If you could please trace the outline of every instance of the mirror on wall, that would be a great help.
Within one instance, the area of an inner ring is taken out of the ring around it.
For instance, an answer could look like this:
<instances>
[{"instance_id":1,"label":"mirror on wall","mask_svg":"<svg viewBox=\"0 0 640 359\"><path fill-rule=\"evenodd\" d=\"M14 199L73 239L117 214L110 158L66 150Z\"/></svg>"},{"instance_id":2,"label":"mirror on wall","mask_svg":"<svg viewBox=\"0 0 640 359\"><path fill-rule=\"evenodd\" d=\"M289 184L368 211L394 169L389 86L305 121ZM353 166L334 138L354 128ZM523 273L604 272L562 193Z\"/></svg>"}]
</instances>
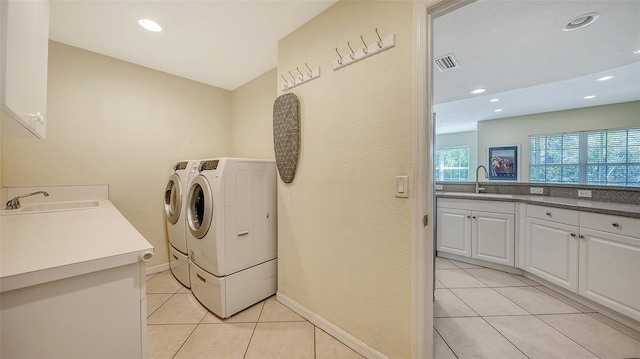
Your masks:
<instances>
[{"instance_id":1,"label":"mirror on wall","mask_svg":"<svg viewBox=\"0 0 640 359\"><path fill-rule=\"evenodd\" d=\"M640 1L517 1L477 0L434 20L434 90L436 143L435 164L436 181L475 181L475 170L478 165L490 166L489 150L493 148L517 146L518 180L522 182L538 181L636 186L640 185L640 54Z\"/></svg>"}]
</instances>

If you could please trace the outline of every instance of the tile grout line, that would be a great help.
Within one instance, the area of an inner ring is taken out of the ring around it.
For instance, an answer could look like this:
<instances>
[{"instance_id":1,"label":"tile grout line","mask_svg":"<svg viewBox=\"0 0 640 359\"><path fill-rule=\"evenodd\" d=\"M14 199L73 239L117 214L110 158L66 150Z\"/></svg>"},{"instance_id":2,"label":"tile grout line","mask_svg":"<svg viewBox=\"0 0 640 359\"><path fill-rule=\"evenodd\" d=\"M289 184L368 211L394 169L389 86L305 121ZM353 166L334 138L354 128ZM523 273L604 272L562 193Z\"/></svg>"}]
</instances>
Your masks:
<instances>
[{"instance_id":1,"label":"tile grout line","mask_svg":"<svg viewBox=\"0 0 640 359\"><path fill-rule=\"evenodd\" d=\"M454 352L453 347L452 349L449 343L448 343L435 327L433 329L437 334L440 337L450 350L452 354L457 358L455 359L459 359L458 355ZM434 344L434 348L435 350L435 346Z\"/></svg>"},{"instance_id":2,"label":"tile grout line","mask_svg":"<svg viewBox=\"0 0 640 359\"><path fill-rule=\"evenodd\" d=\"M250 338L247 344L244 355L243 354L243 359L245 359L247 356L249 348L253 339L253 337L257 328L257 325L260 321L260 319L264 310L266 302L266 299L262 301L262 306L260 310L260 312L254 324L254 327Z\"/></svg>"},{"instance_id":3,"label":"tile grout line","mask_svg":"<svg viewBox=\"0 0 640 359\"><path fill-rule=\"evenodd\" d=\"M608 317L601 313L596 311L597 312L582 312L582 314L584 314L596 320L601 323L606 325L615 330L627 336L636 341L640 342L640 339L636 338L630 334L629 334L602 320L598 318L592 316L591 314L599 314L604 317L614 321L619 324L626 327L627 328L636 332L638 332L638 331L630 327L629 327L622 323L618 322L614 319Z\"/></svg>"},{"instance_id":4,"label":"tile grout line","mask_svg":"<svg viewBox=\"0 0 640 359\"><path fill-rule=\"evenodd\" d=\"M485 317L481 317L483 321L489 325L492 328L501 336L514 347L520 352L527 358L530 358L525 352L508 338L501 332L496 328L488 321L487 321ZM516 315L509 315L512 316L518 316Z\"/></svg>"},{"instance_id":5,"label":"tile grout line","mask_svg":"<svg viewBox=\"0 0 640 359\"><path fill-rule=\"evenodd\" d=\"M538 316L545 315L555 315L553 314L541 314L537 315L533 315L539 320L553 330L554 330L560 334L584 349L588 352L592 354L597 358L602 358L590 350L560 330L554 327L545 321L541 318ZM587 315L584 313L569 313L567 314L578 315Z\"/></svg>"}]
</instances>

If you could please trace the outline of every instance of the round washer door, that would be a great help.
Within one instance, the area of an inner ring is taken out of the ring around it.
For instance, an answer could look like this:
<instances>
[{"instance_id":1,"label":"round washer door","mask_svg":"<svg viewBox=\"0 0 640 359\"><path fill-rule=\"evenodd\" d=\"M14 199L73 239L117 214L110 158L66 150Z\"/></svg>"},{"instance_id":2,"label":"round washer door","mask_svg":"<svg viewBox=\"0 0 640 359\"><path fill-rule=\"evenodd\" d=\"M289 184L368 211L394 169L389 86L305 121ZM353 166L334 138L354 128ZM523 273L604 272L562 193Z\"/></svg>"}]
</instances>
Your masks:
<instances>
[{"instance_id":1,"label":"round washer door","mask_svg":"<svg viewBox=\"0 0 640 359\"><path fill-rule=\"evenodd\" d=\"M165 190L164 206L167 219L171 224L176 224L180 216L182 203L182 196L180 183L180 179L177 174L173 173L170 177Z\"/></svg>"},{"instance_id":2,"label":"round washer door","mask_svg":"<svg viewBox=\"0 0 640 359\"><path fill-rule=\"evenodd\" d=\"M189 229L192 235L199 239L204 237L207 233L211 225L214 207L213 198L209 184L205 177L201 175L197 175L192 181L189 190L187 200L187 220Z\"/></svg>"}]
</instances>

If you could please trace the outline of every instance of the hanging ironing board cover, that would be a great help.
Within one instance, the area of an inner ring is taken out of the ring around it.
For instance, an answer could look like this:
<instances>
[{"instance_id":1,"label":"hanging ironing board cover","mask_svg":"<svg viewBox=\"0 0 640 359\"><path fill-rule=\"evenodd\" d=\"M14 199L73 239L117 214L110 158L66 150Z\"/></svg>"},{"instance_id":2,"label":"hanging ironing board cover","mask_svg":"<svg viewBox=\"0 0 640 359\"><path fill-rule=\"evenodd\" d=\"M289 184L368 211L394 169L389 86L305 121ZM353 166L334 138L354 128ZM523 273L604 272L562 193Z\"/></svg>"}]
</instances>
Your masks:
<instances>
[{"instance_id":1,"label":"hanging ironing board cover","mask_svg":"<svg viewBox=\"0 0 640 359\"><path fill-rule=\"evenodd\" d=\"M273 127L274 149L277 168L281 178L284 183L291 183L294 178L296 170L299 153L300 143L299 102L297 96L291 92L278 97L275 101L273 109Z\"/></svg>"}]
</instances>

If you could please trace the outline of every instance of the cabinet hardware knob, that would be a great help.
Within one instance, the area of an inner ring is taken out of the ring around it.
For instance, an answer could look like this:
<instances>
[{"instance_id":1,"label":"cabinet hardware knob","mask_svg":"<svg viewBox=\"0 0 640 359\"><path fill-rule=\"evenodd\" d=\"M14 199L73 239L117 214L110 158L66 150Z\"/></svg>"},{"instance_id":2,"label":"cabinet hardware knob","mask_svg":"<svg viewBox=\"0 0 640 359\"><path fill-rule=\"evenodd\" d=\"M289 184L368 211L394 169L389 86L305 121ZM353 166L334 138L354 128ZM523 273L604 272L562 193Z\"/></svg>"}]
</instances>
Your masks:
<instances>
[{"instance_id":1,"label":"cabinet hardware knob","mask_svg":"<svg viewBox=\"0 0 640 359\"><path fill-rule=\"evenodd\" d=\"M466 216L467 218L471 218L471 216L469 215Z\"/></svg>"},{"instance_id":2,"label":"cabinet hardware knob","mask_svg":"<svg viewBox=\"0 0 640 359\"><path fill-rule=\"evenodd\" d=\"M584 235L581 235L581 234L577 236L581 239L585 238L584 237Z\"/></svg>"},{"instance_id":3,"label":"cabinet hardware knob","mask_svg":"<svg viewBox=\"0 0 640 359\"><path fill-rule=\"evenodd\" d=\"M619 227L619 224L615 222L611 224L613 225L611 226L615 227Z\"/></svg>"},{"instance_id":4,"label":"cabinet hardware knob","mask_svg":"<svg viewBox=\"0 0 640 359\"><path fill-rule=\"evenodd\" d=\"M570 233L571 238L572 237L576 237L576 234L574 233Z\"/></svg>"},{"instance_id":5,"label":"cabinet hardware knob","mask_svg":"<svg viewBox=\"0 0 640 359\"><path fill-rule=\"evenodd\" d=\"M551 212L546 212L547 217L548 216L551 216L552 215Z\"/></svg>"},{"instance_id":6,"label":"cabinet hardware knob","mask_svg":"<svg viewBox=\"0 0 640 359\"><path fill-rule=\"evenodd\" d=\"M471 217L474 219L476 219L476 216Z\"/></svg>"}]
</instances>

